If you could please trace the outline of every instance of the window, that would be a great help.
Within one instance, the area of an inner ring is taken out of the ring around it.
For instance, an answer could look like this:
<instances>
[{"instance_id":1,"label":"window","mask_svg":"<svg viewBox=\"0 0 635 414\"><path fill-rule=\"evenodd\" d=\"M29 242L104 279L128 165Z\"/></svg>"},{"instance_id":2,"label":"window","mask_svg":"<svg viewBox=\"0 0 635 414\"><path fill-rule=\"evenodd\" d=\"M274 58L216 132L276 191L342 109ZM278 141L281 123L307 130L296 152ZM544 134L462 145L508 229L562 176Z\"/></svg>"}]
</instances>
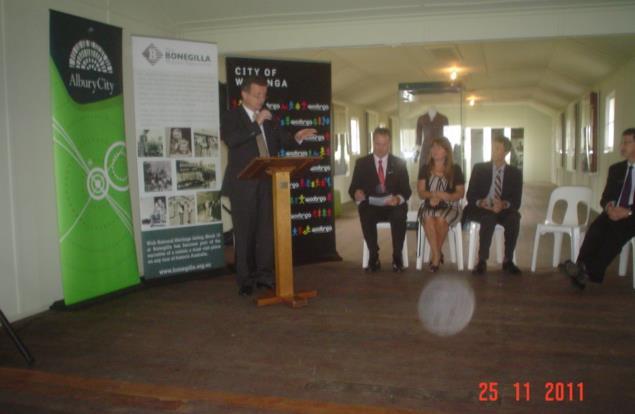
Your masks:
<instances>
[{"instance_id":1,"label":"window","mask_svg":"<svg viewBox=\"0 0 635 414\"><path fill-rule=\"evenodd\" d=\"M359 118L351 118L350 124L351 138L351 146L352 154L361 154L360 130L359 125Z\"/></svg>"},{"instance_id":2,"label":"window","mask_svg":"<svg viewBox=\"0 0 635 414\"><path fill-rule=\"evenodd\" d=\"M614 140L615 106L615 92L613 91L606 97L605 110L605 128L604 153L612 152L614 148Z\"/></svg>"}]
</instances>

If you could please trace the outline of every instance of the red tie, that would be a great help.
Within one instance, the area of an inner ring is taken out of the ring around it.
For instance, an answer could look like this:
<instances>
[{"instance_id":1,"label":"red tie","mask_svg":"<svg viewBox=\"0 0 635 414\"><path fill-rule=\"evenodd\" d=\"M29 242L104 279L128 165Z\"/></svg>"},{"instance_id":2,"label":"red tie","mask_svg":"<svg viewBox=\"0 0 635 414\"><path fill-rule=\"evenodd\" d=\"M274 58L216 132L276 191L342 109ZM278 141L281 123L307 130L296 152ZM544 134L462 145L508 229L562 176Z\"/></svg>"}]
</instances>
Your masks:
<instances>
[{"instance_id":1,"label":"red tie","mask_svg":"<svg viewBox=\"0 0 635 414\"><path fill-rule=\"evenodd\" d=\"M382 186L385 184L385 180L384 171L381 158L378 161L379 164L378 169L378 173L379 181Z\"/></svg>"}]
</instances>

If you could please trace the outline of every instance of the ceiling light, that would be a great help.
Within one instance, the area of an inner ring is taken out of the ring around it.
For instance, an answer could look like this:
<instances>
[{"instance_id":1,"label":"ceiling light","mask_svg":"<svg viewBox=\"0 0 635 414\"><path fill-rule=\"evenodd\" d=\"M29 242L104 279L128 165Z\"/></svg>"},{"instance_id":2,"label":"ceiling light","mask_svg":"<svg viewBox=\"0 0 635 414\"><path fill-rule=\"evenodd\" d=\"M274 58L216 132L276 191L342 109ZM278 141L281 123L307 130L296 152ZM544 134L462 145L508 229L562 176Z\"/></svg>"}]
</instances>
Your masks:
<instances>
[{"instance_id":1,"label":"ceiling light","mask_svg":"<svg viewBox=\"0 0 635 414\"><path fill-rule=\"evenodd\" d=\"M458 76L457 70L453 68L450 73L450 79L453 81L457 79L457 74Z\"/></svg>"}]
</instances>

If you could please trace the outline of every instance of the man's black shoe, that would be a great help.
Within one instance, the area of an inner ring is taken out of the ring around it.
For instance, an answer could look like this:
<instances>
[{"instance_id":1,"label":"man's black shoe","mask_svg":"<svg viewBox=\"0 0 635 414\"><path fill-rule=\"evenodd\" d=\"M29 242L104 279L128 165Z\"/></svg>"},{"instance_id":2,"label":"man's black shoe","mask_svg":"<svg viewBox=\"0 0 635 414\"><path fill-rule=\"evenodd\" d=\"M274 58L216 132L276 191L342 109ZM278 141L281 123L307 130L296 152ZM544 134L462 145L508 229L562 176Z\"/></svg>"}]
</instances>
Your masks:
<instances>
[{"instance_id":1,"label":"man's black shoe","mask_svg":"<svg viewBox=\"0 0 635 414\"><path fill-rule=\"evenodd\" d=\"M253 291L253 287L249 285L244 285L239 288L239 290L238 294L241 296L248 296L252 295Z\"/></svg>"},{"instance_id":2,"label":"man's black shoe","mask_svg":"<svg viewBox=\"0 0 635 414\"><path fill-rule=\"evenodd\" d=\"M271 281L259 281L256 283L256 287L260 289L264 289L275 290L275 282Z\"/></svg>"},{"instance_id":3,"label":"man's black shoe","mask_svg":"<svg viewBox=\"0 0 635 414\"><path fill-rule=\"evenodd\" d=\"M367 272L375 272L379 270L380 270L381 265L379 260L377 256L371 256L369 260L368 267L364 270Z\"/></svg>"},{"instance_id":4,"label":"man's black shoe","mask_svg":"<svg viewBox=\"0 0 635 414\"><path fill-rule=\"evenodd\" d=\"M472 273L476 275L482 275L486 273L487 267L486 261L480 259L476 266L473 270Z\"/></svg>"},{"instance_id":5,"label":"man's black shoe","mask_svg":"<svg viewBox=\"0 0 635 414\"><path fill-rule=\"evenodd\" d=\"M571 284L576 288L580 290L584 290L586 286L586 283L589 278L584 265L574 263L570 260L568 260L558 266L559 270L570 278Z\"/></svg>"},{"instance_id":6,"label":"man's black shoe","mask_svg":"<svg viewBox=\"0 0 635 414\"><path fill-rule=\"evenodd\" d=\"M510 261L503 263L503 264L502 268L505 273L512 275L519 275L523 272L512 262L514 261Z\"/></svg>"},{"instance_id":7,"label":"man's black shoe","mask_svg":"<svg viewBox=\"0 0 635 414\"><path fill-rule=\"evenodd\" d=\"M393 272L402 272L404 269L403 262L401 257L394 256L392 266Z\"/></svg>"},{"instance_id":8,"label":"man's black shoe","mask_svg":"<svg viewBox=\"0 0 635 414\"><path fill-rule=\"evenodd\" d=\"M573 276L575 277L570 277L571 285L580 290L584 290L586 287L586 283L584 279L580 278L580 276Z\"/></svg>"}]
</instances>

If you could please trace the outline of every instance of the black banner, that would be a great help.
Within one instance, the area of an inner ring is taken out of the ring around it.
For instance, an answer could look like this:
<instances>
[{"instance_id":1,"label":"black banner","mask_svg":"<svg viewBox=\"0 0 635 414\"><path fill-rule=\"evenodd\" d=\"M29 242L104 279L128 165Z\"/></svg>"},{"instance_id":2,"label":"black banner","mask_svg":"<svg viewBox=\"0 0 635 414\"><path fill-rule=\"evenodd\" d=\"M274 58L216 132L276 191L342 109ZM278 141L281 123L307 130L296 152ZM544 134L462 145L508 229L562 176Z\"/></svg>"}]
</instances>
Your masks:
<instances>
[{"instance_id":1,"label":"black banner","mask_svg":"<svg viewBox=\"0 0 635 414\"><path fill-rule=\"evenodd\" d=\"M240 88L243 80L250 76L264 76L268 82L268 97L265 104L281 127L293 134L302 128L314 128L319 132L316 136L305 140L301 146L288 151L282 150L278 156L318 156L322 158L321 162L313 167L302 177L296 178L291 185L291 201L293 252L295 264L340 259L336 251L335 238L335 226L333 202L333 184L331 142L331 65L327 63L270 60L246 58L226 58L227 90L230 108L237 108L241 103Z\"/></svg>"},{"instance_id":2,"label":"black banner","mask_svg":"<svg viewBox=\"0 0 635 414\"><path fill-rule=\"evenodd\" d=\"M51 57L67 89L69 95L78 103L90 103L118 96L122 93L122 30L116 27L56 11L50 10L50 17L51 21L50 30L51 47Z\"/></svg>"}]
</instances>

